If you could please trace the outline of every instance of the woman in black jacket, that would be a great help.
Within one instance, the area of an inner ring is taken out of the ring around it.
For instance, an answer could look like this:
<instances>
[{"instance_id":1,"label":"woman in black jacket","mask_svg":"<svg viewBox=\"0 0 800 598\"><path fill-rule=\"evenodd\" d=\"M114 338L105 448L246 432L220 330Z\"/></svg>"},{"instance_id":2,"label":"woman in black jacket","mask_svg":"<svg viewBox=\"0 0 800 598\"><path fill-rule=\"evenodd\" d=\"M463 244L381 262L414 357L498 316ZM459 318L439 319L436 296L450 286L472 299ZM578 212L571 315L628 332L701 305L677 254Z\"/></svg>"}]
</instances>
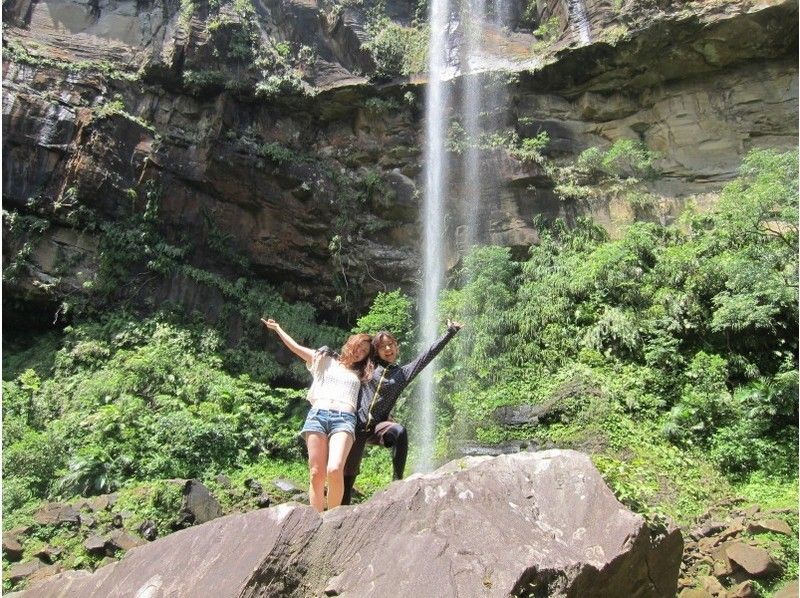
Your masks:
<instances>
[{"instance_id":1,"label":"woman in black jacket","mask_svg":"<svg viewBox=\"0 0 800 598\"><path fill-rule=\"evenodd\" d=\"M353 485L360 471L360 464L366 444L377 444L393 450L393 480L402 479L404 472L408 449L408 438L406 429L400 424L391 419L391 413L401 393L422 370L431 362L462 327L461 323L448 320L446 333L412 361L399 367L395 362L399 356L397 339L390 333L385 331L377 333L372 340L373 351L376 361L372 374L368 381L361 384L358 409L358 421L355 438L344 467L344 488L343 505L350 504Z\"/></svg>"}]
</instances>

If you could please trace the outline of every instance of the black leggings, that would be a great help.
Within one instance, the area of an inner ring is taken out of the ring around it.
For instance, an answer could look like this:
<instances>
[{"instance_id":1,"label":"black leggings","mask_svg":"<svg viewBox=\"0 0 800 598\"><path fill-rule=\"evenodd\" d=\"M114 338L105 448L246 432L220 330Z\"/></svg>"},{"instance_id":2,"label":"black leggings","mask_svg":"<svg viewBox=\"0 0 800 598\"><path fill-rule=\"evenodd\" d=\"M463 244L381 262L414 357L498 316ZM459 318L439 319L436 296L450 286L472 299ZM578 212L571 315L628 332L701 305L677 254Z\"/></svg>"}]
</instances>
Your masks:
<instances>
[{"instance_id":1,"label":"black leggings","mask_svg":"<svg viewBox=\"0 0 800 598\"><path fill-rule=\"evenodd\" d=\"M392 425L380 434L371 436L366 442L372 444L377 444L392 449L393 480L398 480L403 478L408 452L408 437L407 430L400 423L393 422ZM344 478L344 492L342 504L347 505L351 504L352 491L357 475L348 475L346 471ZM364 446L362 442L359 446L354 446L354 450L363 452Z\"/></svg>"}]
</instances>

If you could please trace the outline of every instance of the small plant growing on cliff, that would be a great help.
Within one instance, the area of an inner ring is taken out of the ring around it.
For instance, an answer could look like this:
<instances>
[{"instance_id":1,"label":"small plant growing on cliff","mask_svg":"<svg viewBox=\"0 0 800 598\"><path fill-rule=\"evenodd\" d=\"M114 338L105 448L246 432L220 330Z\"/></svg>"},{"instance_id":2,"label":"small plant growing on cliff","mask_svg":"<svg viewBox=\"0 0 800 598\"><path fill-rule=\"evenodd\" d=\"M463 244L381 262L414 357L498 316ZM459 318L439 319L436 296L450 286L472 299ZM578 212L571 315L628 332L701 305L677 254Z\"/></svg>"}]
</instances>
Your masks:
<instances>
[{"instance_id":1,"label":"small plant growing on cliff","mask_svg":"<svg viewBox=\"0 0 800 598\"><path fill-rule=\"evenodd\" d=\"M542 131L533 138L522 138L517 147L511 150L512 155L522 161L542 163L543 159L542 153L550 141L550 137L546 131Z\"/></svg>"},{"instance_id":2,"label":"small plant growing on cliff","mask_svg":"<svg viewBox=\"0 0 800 598\"><path fill-rule=\"evenodd\" d=\"M123 113L125 109L124 103L119 99L115 99L106 103L98 109L97 114L96 112L98 118L107 118L115 114Z\"/></svg>"},{"instance_id":3,"label":"small plant growing on cliff","mask_svg":"<svg viewBox=\"0 0 800 598\"><path fill-rule=\"evenodd\" d=\"M428 40L427 27L405 27L397 24L386 16L372 23L368 28L371 38L363 47L372 53L376 66L373 78L378 81L387 80L400 76L407 76L424 70L427 59L427 46Z\"/></svg>"},{"instance_id":4,"label":"small plant growing on cliff","mask_svg":"<svg viewBox=\"0 0 800 598\"><path fill-rule=\"evenodd\" d=\"M469 138L466 131L460 122L454 120L450 123L445 142L445 146L448 151L458 154L460 154L469 146Z\"/></svg>"},{"instance_id":5,"label":"small plant growing on cliff","mask_svg":"<svg viewBox=\"0 0 800 598\"><path fill-rule=\"evenodd\" d=\"M194 16L195 8L195 4L194 0L180 0L180 6L179 23L182 29L188 31L192 17Z\"/></svg>"},{"instance_id":6,"label":"small plant growing on cliff","mask_svg":"<svg viewBox=\"0 0 800 598\"><path fill-rule=\"evenodd\" d=\"M298 161L300 156L293 150L284 146L277 142L271 142L260 145L258 149L258 154L263 157L270 160L276 164L281 165Z\"/></svg>"},{"instance_id":7,"label":"small plant growing on cliff","mask_svg":"<svg viewBox=\"0 0 800 598\"><path fill-rule=\"evenodd\" d=\"M399 111L401 107L399 103L392 98L382 99L375 96L364 101L364 106L366 110L376 115L388 114Z\"/></svg>"},{"instance_id":8,"label":"small plant growing on cliff","mask_svg":"<svg viewBox=\"0 0 800 598\"><path fill-rule=\"evenodd\" d=\"M553 43L558 37L561 31L561 25L558 16L553 15L542 23L539 26L533 33L537 40L533 46L534 52L541 52Z\"/></svg>"},{"instance_id":9,"label":"small plant growing on cliff","mask_svg":"<svg viewBox=\"0 0 800 598\"><path fill-rule=\"evenodd\" d=\"M183 72L182 79L183 85L192 93L196 95L221 89L225 85L227 78L224 73L218 70L187 70Z\"/></svg>"},{"instance_id":10,"label":"small plant growing on cliff","mask_svg":"<svg viewBox=\"0 0 800 598\"><path fill-rule=\"evenodd\" d=\"M657 153L652 151L642 142L629 139L620 139L615 141L609 149L604 151L596 147L590 148L581 153L576 163L577 167L588 174L597 177L608 176L620 178L650 178L654 173L653 164L659 157Z\"/></svg>"},{"instance_id":11,"label":"small plant growing on cliff","mask_svg":"<svg viewBox=\"0 0 800 598\"><path fill-rule=\"evenodd\" d=\"M255 91L256 97L265 99L273 98L278 96L296 94L304 92L304 87L300 78L294 71L290 71L281 75L269 75L263 80L256 84Z\"/></svg>"}]
</instances>

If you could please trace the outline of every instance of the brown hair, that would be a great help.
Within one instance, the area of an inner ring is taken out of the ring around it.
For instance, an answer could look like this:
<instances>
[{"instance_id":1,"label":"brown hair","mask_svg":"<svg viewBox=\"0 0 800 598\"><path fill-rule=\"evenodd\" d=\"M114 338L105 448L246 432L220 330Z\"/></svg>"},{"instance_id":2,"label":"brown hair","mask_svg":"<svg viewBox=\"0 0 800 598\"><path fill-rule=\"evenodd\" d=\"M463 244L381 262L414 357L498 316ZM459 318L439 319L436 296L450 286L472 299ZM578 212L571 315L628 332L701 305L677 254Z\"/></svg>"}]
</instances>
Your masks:
<instances>
[{"instance_id":1,"label":"brown hair","mask_svg":"<svg viewBox=\"0 0 800 598\"><path fill-rule=\"evenodd\" d=\"M357 372L359 378L363 381L367 380L371 374L372 355L373 351L371 343L372 337L368 334L363 333L350 336L342 347L339 362L346 367ZM355 362L355 352L358 346L365 342L370 343L370 349L367 355L361 361Z\"/></svg>"},{"instance_id":2,"label":"brown hair","mask_svg":"<svg viewBox=\"0 0 800 598\"><path fill-rule=\"evenodd\" d=\"M394 342L399 348L399 344L396 337L388 331L379 331L372 339L372 349L376 356L378 355L378 350L381 345L385 343L387 339Z\"/></svg>"}]
</instances>

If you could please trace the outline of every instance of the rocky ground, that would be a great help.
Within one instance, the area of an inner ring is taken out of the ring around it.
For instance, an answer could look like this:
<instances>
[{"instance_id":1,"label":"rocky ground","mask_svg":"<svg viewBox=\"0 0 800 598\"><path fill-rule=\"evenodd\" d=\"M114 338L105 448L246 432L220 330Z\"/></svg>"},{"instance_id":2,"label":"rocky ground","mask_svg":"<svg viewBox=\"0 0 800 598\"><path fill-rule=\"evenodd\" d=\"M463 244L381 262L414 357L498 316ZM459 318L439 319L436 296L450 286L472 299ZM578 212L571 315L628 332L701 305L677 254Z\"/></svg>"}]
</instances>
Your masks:
<instances>
[{"instance_id":1,"label":"rocky ground","mask_svg":"<svg viewBox=\"0 0 800 598\"><path fill-rule=\"evenodd\" d=\"M92 559L87 568L98 569L115 562L131 549L147 544L176 530L199 525L233 512L246 512L289 502L307 502L303 489L286 480L275 480L271 484L249 479L238 489L222 476L216 482L221 489L219 499L197 480L170 482L181 492L181 499L167 525L144 519L120 505L117 494L105 495L63 503L44 503L35 515L36 525L6 531L3 535L3 557L10 564L4 577L17 588L34 588L52 576L64 571L65 558L70 551L83 553ZM730 500L716 505L683 529L684 547L678 582L678 595L682 598L747 598L759 596L757 583L763 584L782 574L785 565L771 555L777 536L796 536L796 513L785 510L762 510L758 505L746 504L740 500ZM781 598L797 596L796 580L774 594ZM69 539L65 545L42 543L39 538L47 535ZM62 530L60 535L52 533L56 529ZM39 546L34 553L30 546ZM223 509L220 502L230 505Z\"/></svg>"}]
</instances>

